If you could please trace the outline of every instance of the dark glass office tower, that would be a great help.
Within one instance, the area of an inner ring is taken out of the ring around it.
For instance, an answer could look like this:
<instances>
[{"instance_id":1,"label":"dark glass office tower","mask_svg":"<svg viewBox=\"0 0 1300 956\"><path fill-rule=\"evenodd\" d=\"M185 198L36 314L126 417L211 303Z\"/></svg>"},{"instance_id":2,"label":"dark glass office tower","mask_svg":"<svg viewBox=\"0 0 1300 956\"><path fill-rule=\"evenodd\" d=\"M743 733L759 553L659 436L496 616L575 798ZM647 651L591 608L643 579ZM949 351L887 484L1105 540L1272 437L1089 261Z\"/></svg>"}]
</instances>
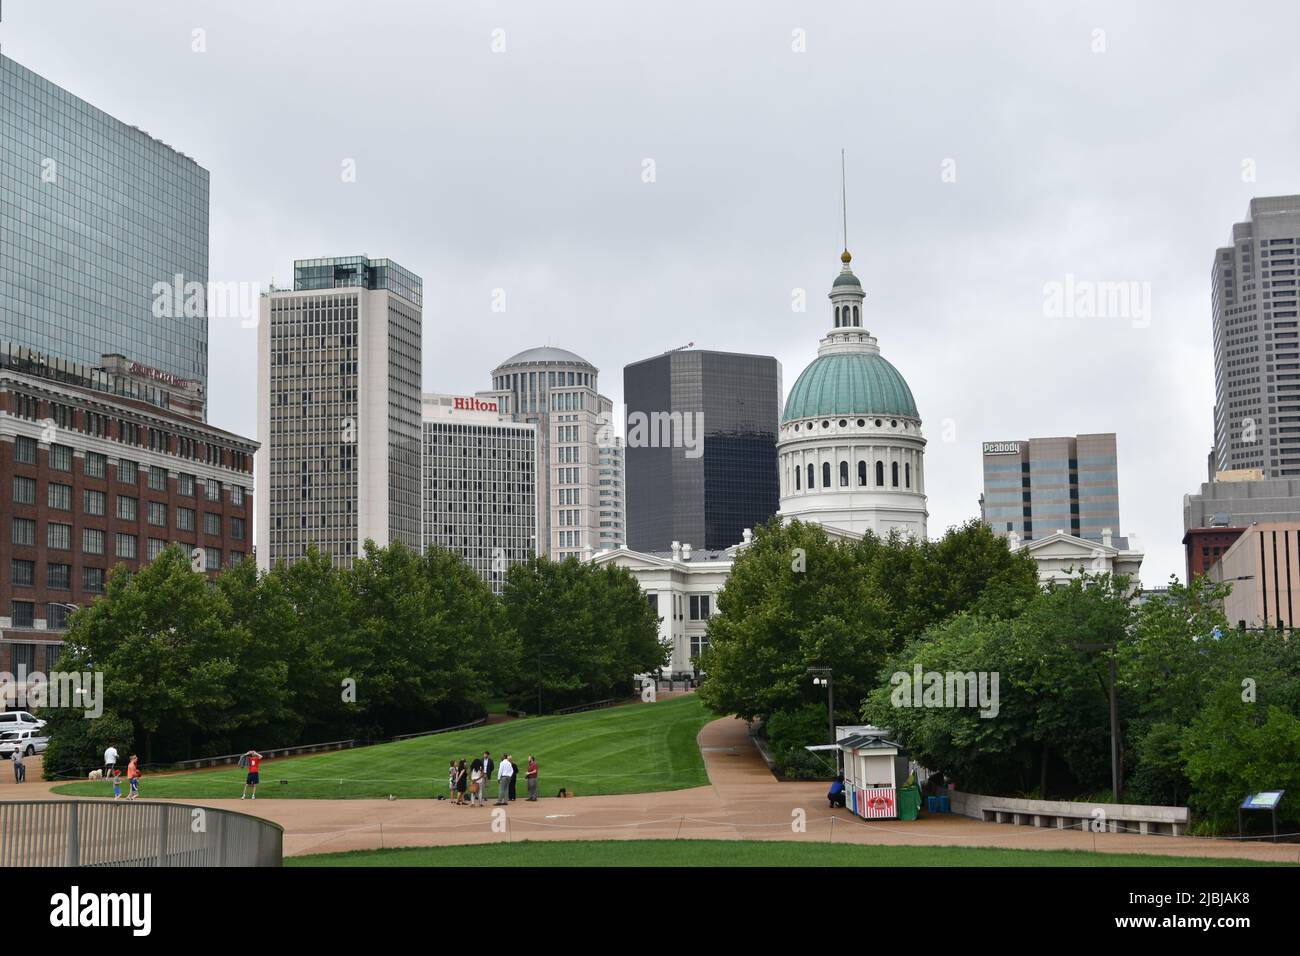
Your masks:
<instances>
[{"instance_id":1,"label":"dark glass office tower","mask_svg":"<svg viewBox=\"0 0 1300 956\"><path fill-rule=\"evenodd\" d=\"M194 161L146 132L123 123L10 59L0 56L0 343L18 345L92 368L101 365L101 355L118 353L132 361L195 383L206 393L208 321L206 302L209 261L209 173ZM162 284L174 290L164 297Z\"/></svg>"},{"instance_id":2,"label":"dark glass office tower","mask_svg":"<svg viewBox=\"0 0 1300 956\"><path fill-rule=\"evenodd\" d=\"M667 551L674 540L711 550L740 543L744 528L752 528L775 515L779 505L776 441L782 398L780 365L774 357L709 351L677 350L625 367L626 440L627 547L642 551Z\"/></svg>"}]
</instances>

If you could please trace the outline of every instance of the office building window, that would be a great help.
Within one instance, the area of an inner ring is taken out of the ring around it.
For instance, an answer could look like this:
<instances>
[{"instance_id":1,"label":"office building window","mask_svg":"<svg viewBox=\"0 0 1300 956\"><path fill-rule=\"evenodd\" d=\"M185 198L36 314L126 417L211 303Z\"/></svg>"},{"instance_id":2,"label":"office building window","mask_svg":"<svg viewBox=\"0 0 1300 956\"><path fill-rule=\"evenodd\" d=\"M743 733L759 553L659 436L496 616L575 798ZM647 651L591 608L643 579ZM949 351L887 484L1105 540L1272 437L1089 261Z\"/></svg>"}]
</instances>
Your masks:
<instances>
[{"instance_id":1,"label":"office building window","mask_svg":"<svg viewBox=\"0 0 1300 956\"><path fill-rule=\"evenodd\" d=\"M100 478L104 478L106 474L106 468L107 458L102 454L91 452L87 452L84 461L84 472L87 477Z\"/></svg>"},{"instance_id":2,"label":"office building window","mask_svg":"<svg viewBox=\"0 0 1300 956\"><path fill-rule=\"evenodd\" d=\"M47 488L47 504L50 509L65 511L72 511L72 486L59 483L51 482Z\"/></svg>"},{"instance_id":3,"label":"office building window","mask_svg":"<svg viewBox=\"0 0 1300 956\"><path fill-rule=\"evenodd\" d=\"M34 520L19 518L12 518L12 543L16 545L34 546L36 524Z\"/></svg>"},{"instance_id":4,"label":"office building window","mask_svg":"<svg viewBox=\"0 0 1300 956\"><path fill-rule=\"evenodd\" d=\"M105 513L105 493L101 491L83 490L83 507L86 514L96 516L103 516Z\"/></svg>"},{"instance_id":5,"label":"office building window","mask_svg":"<svg viewBox=\"0 0 1300 956\"><path fill-rule=\"evenodd\" d=\"M194 509L179 507L176 510L176 526L178 530L191 531L195 530L195 513Z\"/></svg>"},{"instance_id":6,"label":"office building window","mask_svg":"<svg viewBox=\"0 0 1300 956\"><path fill-rule=\"evenodd\" d=\"M168 474L167 469L155 466L150 466L149 471L148 486L151 490L160 491L166 491Z\"/></svg>"},{"instance_id":7,"label":"office building window","mask_svg":"<svg viewBox=\"0 0 1300 956\"><path fill-rule=\"evenodd\" d=\"M15 504L35 504L35 481L29 477L15 476L13 480L13 499Z\"/></svg>"},{"instance_id":8,"label":"office building window","mask_svg":"<svg viewBox=\"0 0 1300 956\"><path fill-rule=\"evenodd\" d=\"M15 441L15 461L19 463L28 464L36 464L37 458L37 443L35 439L23 436L18 436Z\"/></svg>"},{"instance_id":9,"label":"office building window","mask_svg":"<svg viewBox=\"0 0 1300 956\"><path fill-rule=\"evenodd\" d=\"M11 564L11 583L16 586L30 587L34 586L35 572L35 561L12 559Z\"/></svg>"},{"instance_id":10,"label":"office building window","mask_svg":"<svg viewBox=\"0 0 1300 956\"><path fill-rule=\"evenodd\" d=\"M221 532L221 516L216 513L204 513L204 530L205 534L213 536L220 536Z\"/></svg>"},{"instance_id":11,"label":"office building window","mask_svg":"<svg viewBox=\"0 0 1300 956\"><path fill-rule=\"evenodd\" d=\"M83 553L87 554L98 555L104 554L105 534L102 530L88 528L83 530Z\"/></svg>"},{"instance_id":12,"label":"office building window","mask_svg":"<svg viewBox=\"0 0 1300 956\"><path fill-rule=\"evenodd\" d=\"M104 569L87 567L83 569L82 573L83 577L83 590L89 593L100 593L104 592L105 573Z\"/></svg>"},{"instance_id":13,"label":"office building window","mask_svg":"<svg viewBox=\"0 0 1300 956\"><path fill-rule=\"evenodd\" d=\"M71 566L67 564L51 563L47 565L47 588L55 590L70 590Z\"/></svg>"},{"instance_id":14,"label":"office building window","mask_svg":"<svg viewBox=\"0 0 1300 956\"><path fill-rule=\"evenodd\" d=\"M34 628L34 603L26 601L13 601L11 605L12 611L12 626L16 628Z\"/></svg>"},{"instance_id":15,"label":"office building window","mask_svg":"<svg viewBox=\"0 0 1300 956\"><path fill-rule=\"evenodd\" d=\"M167 527L167 507L165 503L152 501L148 503L148 521L150 525L158 527Z\"/></svg>"},{"instance_id":16,"label":"office building window","mask_svg":"<svg viewBox=\"0 0 1300 956\"><path fill-rule=\"evenodd\" d=\"M49 466L52 470L71 471L72 467L73 449L69 446L58 444L51 444L49 454Z\"/></svg>"},{"instance_id":17,"label":"office building window","mask_svg":"<svg viewBox=\"0 0 1300 956\"><path fill-rule=\"evenodd\" d=\"M47 548L58 550L71 550L72 525L68 524L49 522L47 526Z\"/></svg>"},{"instance_id":18,"label":"office building window","mask_svg":"<svg viewBox=\"0 0 1300 956\"><path fill-rule=\"evenodd\" d=\"M137 556L137 540L136 536L128 534L116 533L116 554L118 558L129 559L135 559Z\"/></svg>"},{"instance_id":19,"label":"office building window","mask_svg":"<svg viewBox=\"0 0 1300 956\"><path fill-rule=\"evenodd\" d=\"M118 478L119 482L133 485L137 484L138 476L138 464L133 461L125 459L119 459L118 464Z\"/></svg>"}]
</instances>

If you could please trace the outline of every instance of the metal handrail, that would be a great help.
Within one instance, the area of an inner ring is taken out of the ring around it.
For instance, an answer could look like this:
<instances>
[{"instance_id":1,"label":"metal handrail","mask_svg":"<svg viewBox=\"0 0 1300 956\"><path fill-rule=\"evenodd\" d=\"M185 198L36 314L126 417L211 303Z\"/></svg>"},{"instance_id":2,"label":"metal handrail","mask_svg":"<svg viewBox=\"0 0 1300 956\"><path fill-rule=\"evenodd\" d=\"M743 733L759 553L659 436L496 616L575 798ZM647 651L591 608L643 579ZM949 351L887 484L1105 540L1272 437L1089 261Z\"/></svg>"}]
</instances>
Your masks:
<instances>
[{"instance_id":1,"label":"metal handrail","mask_svg":"<svg viewBox=\"0 0 1300 956\"><path fill-rule=\"evenodd\" d=\"M283 859L283 828L273 822L245 813L187 804L155 801L69 800L0 801L0 867L28 866L243 867L279 867Z\"/></svg>"}]
</instances>

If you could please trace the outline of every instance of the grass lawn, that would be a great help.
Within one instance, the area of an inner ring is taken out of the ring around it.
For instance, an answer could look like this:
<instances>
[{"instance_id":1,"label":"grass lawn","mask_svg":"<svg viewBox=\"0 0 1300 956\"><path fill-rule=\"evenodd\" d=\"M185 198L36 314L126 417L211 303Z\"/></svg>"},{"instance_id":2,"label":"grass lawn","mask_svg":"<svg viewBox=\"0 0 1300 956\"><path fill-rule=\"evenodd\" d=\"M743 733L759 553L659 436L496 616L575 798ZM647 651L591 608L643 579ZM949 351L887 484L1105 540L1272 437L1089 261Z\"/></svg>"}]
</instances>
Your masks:
<instances>
[{"instance_id":1,"label":"grass lawn","mask_svg":"<svg viewBox=\"0 0 1300 956\"><path fill-rule=\"evenodd\" d=\"M344 751L263 762L257 798L383 798L391 794L407 799L446 794L448 762L453 758L470 760L488 749L496 760L506 751L522 762L535 753L540 766L540 793L553 796L562 786L579 795L602 795L679 789L706 785L709 780L695 739L701 727L712 719L693 694L651 704L639 703L565 716L535 718ZM170 798L218 798L239 796L246 775L237 767L143 777L141 797ZM80 796L112 796L110 783L82 781L54 787L56 793Z\"/></svg>"},{"instance_id":2,"label":"grass lawn","mask_svg":"<svg viewBox=\"0 0 1300 956\"><path fill-rule=\"evenodd\" d=\"M1257 861L1151 855L934 846L916 847L834 844L780 841L651 840L605 841L522 841L517 843L423 848L403 848L290 857L284 860L285 866L298 867L532 867L795 867L818 866L855 867L932 867L955 866L998 867L1113 867L1268 866Z\"/></svg>"}]
</instances>

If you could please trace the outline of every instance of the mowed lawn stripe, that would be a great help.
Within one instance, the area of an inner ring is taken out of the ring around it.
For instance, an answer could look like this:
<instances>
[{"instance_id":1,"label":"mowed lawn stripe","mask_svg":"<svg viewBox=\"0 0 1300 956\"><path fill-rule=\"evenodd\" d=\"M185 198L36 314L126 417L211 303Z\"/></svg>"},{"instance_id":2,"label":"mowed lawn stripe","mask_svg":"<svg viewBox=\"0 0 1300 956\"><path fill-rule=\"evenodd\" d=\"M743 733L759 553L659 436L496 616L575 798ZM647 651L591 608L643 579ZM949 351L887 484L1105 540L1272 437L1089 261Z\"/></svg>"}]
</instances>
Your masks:
<instances>
[{"instance_id":1,"label":"mowed lawn stripe","mask_svg":"<svg viewBox=\"0 0 1300 956\"><path fill-rule=\"evenodd\" d=\"M446 793L448 763L452 758L471 760L486 749L497 759L507 751L524 763L529 753L536 754L541 768L539 792L553 797L562 786L579 795L602 795L670 790L707 785L708 779L696 740L700 728L712 719L693 694L651 704L637 703L567 716L524 719L479 728L354 749L263 762L258 799L293 798L427 798ZM235 766L219 769L144 776L141 796L174 799L234 797L241 792L246 773ZM110 783L79 781L53 787L55 793L73 796L112 796ZM495 780L489 792L495 797Z\"/></svg>"},{"instance_id":2,"label":"mowed lawn stripe","mask_svg":"<svg viewBox=\"0 0 1300 956\"><path fill-rule=\"evenodd\" d=\"M647 840L567 841L523 841L506 844L388 849L290 857L283 864L293 867L435 867L457 870L463 867L751 867L756 866L811 867L1207 867L1287 865L1246 860L1058 850L1031 850L942 846L898 846L833 844L784 841Z\"/></svg>"}]
</instances>

